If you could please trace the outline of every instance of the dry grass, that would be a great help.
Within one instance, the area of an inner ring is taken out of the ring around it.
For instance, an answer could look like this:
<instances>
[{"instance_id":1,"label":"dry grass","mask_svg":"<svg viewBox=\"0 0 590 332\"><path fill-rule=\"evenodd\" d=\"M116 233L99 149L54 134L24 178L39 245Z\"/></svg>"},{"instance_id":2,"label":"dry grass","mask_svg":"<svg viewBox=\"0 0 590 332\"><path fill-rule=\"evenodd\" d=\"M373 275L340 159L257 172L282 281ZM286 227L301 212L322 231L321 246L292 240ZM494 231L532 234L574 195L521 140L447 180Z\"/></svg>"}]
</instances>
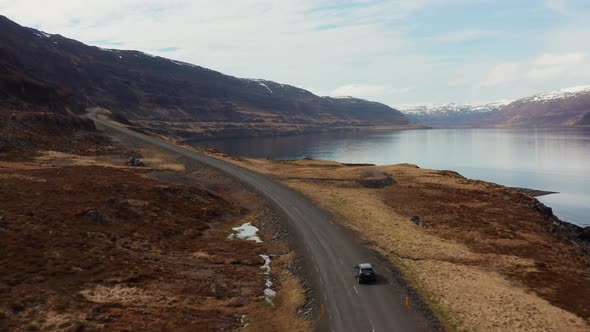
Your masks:
<instances>
[{"instance_id":1,"label":"dry grass","mask_svg":"<svg viewBox=\"0 0 590 332\"><path fill-rule=\"evenodd\" d=\"M547 233L541 216L530 207L531 198L494 184L468 180L454 173L420 169L412 165L402 165L382 167L348 167L331 162L309 160L291 161L276 161L257 159L227 159L230 161L263 173L271 174L288 186L303 193L332 214L334 219L356 232L374 248L402 269L451 329L477 331L501 330L506 331L589 331L590 325L581 317L587 317L590 309L590 273L588 257L580 256L576 246ZM392 174L398 180L398 184L382 189L366 189L355 183L361 175L376 170ZM409 220L412 215L418 215L432 223L432 227L420 227ZM572 292L574 286L579 292Z\"/></svg>"}]
</instances>

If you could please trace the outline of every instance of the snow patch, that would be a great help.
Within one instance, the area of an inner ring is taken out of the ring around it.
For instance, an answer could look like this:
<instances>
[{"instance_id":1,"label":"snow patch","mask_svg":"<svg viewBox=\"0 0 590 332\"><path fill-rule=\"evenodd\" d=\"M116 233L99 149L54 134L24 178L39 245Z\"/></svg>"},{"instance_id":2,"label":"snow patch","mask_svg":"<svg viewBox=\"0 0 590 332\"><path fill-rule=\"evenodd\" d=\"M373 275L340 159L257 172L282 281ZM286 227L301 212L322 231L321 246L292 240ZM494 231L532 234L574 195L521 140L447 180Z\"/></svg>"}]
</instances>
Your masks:
<instances>
[{"instance_id":1,"label":"snow patch","mask_svg":"<svg viewBox=\"0 0 590 332\"><path fill-rule=\"evenodd\" d=\"M273 92L266 84L262 82L259 82L257 83L267 89L270 93L274 93Z\"/></svg>"},{"instance_id":2,"label":"snow patch","mask_svg":"<svg viewBox=\"0 0 590 332\"><path fill-rule=\"evenodd\" d=\"M500 100L498 101L480 104L459 104L455 103L441 104L431 104L419 106L405 107L400 107L401 110L406 113L423 114L438 114L453 113L466 112L464 113L488 112L495 111L512 102L511 100Z\"/></svg>"},{"instance_id":3,"label":"snow patch","mask_svg":"<svg viewBox=\"0 0 590 332\"><path fill-rule=\"evenodd\" d=\"M524 99L522 99L526 101L543 102L553 100L564 99L576 96L576 95L581 94L590 93L590 85L586 85L584 86L577 86L548 92L540 93Z\"/></svg>"},{"instance_id":4,"label":"snow patch","mask_svg":"<svg viewBox=\"0 0 590 332\"><path fill-rule=\"evenodd\" d=\"M33 33L39 37L44 38L49 38L53 35L40 31Z\"/></svg>"},{"instance_id":5,"label":"snow patch","mask_svg":"<svg viewBox=\"0 0 590 332\"><path fill-rule=\"evenodd\" d=\"M178 65L191 67L194 68L198 68L198 66L188 63L180 61L174 60L169 60L172 62Z\"/></svg>"},{"instance_id":6,"label":"snow patch","mask_svg":"<svg viewBox=\"0 0 590 332\"><path fill-rule=\"evenodd\" d=\"M265 284L266 288L264 290L265 301L270 305L274 305L274 304L273 300L277 293L271 288L273 284L270 276L271 268L270 266L271 260L269 255L258 255L263 258L265 262L263 266L260 268L264 270Z\"/></svg>"},{"instance_id":7,"label":"snow patch","mask_svg":"<svg viewBox=\"0 0 590 332\"><path fill-rule=\"evenodd\" d=\"M246 322L246 319L247 315L243 314L242 316L241 314L240 323L242 324L242 328L245 328L250 324Z\"/></svg>"},{"instance_id":8,"label":"snow patch","mask_svg":"<svg viewBox=\"0 0 590 332\"><path fill-rule=\"evenodd\" d=\"M231 229L236 232L227 236L231 239L236 238L246 240L254 241L257 243L264 242L258 237L257 233L259 229L251 224L252 223L248 222L238 227L235 227Z\"/></svg>"}]
</instances>

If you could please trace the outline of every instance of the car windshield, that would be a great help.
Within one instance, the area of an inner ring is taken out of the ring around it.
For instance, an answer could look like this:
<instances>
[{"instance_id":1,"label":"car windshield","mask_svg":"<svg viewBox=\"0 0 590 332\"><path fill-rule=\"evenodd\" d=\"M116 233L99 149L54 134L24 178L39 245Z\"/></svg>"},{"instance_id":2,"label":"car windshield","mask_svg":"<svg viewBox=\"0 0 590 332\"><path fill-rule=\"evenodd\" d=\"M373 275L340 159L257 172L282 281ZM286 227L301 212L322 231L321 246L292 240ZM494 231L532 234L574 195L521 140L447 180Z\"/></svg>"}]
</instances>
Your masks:
<instances>
[{"instance_id":1,"label":"car windshield","mask_svg":"<svg viewBox=\"0 0 590 332\"><path fill-rule=\"evenodd\" d=\"M363 273L372 273L374 272L372 268L362 268L361 271Z\"/></svg>"}]
</instances>

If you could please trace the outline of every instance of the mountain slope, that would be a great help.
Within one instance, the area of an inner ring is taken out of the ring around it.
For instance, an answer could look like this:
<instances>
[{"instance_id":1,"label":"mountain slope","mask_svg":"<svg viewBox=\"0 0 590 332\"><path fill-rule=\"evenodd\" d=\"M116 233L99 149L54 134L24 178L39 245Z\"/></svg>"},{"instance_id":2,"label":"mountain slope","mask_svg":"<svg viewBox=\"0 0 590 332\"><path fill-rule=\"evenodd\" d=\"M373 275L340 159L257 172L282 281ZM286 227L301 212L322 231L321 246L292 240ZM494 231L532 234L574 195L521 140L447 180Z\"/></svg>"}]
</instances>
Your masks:
<instances>
[{"instance_id":1,"label":"mountain slope","mask_svg":"<svg viewBox=\"0 0 590 332\"><path fill-rule=\"evenodd\" d=\"M500 111L493 114L482 123L486 125L508 127L531 127L535 126L546 127L565 126L588 125L590 121L590 86L580 86L542 93L529 97L518 100L506 106Z\"/></svg>"},{"instance_id":2,"label":"mountain slope","mask_svg":"<svg viewBox=\"0 0 590 332\"><path fill-rule=\"evenodd\" d=\"M99 136L94 132L95 128L92 121L81 118L75 114L83 112L83 107L76 102L72 95L26 73L25 68L14 65L15 61L11 59L0 48L0 153L6 159L6 152L14 156L22 155L25 150L33 150L41 148L57 150L70 149L89 143L96 143Z\"/></svg>"},{"instance_id":3,"label":"mountain slope","mask_svg":"<svg viewBox=\"0 0 590 332\"><path fill-rule=\"evenodd\" d=\"M404 114L417 123L435 127L470 127L479 125L481 121L489 117L494 113L499 111L503 107L509 103L508 101L499 101L490 103L473 105L469 104L455 104L457 103L415 106L401 109Z\"/></svg>"},{"instance_id":4,"label":"mountain slope","mask_svg":"<svg viewBox=\"0 0 590 332\"><path fill-rule=\"evenodd\" d=\"M357 126L388 125L406 125L411 122L402 113L383 104L357 99L342 99L317 96L308 91L291 86L263 80L242 79L222 74L202 67L150 55L136 51L110 50L94 47L57 35L50 35L34 29L23 27L0 15L0 51L4 57L26 69L28 73L72 92L78 102L88 106L99 106L123 114L137 125L156 131L165 131L183 137L199 137L231 134L232 130L245 135L263 134L288 128L299 130Z\"/></svg>"}]
</instances>

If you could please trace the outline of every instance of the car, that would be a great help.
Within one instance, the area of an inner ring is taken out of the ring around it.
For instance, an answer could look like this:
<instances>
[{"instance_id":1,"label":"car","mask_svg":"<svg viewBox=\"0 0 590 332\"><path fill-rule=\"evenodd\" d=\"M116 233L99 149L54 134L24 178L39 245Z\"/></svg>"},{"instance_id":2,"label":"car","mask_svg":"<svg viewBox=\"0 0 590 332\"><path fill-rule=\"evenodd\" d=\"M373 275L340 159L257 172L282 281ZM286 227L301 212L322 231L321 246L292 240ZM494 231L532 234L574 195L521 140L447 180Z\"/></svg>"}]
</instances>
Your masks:
<instances>
[{"instance_id":1,"label":"car","mask_svg":"<svg viewBox=\"0 0 590 332\"><path fill-rule=\"evenodd\" d=\"M355 266L354 267L354 275L357 280L359 284L366 282L376 282L376 275L375 271L370 263L362 263Z\"/></svg>"}]
</instances>

